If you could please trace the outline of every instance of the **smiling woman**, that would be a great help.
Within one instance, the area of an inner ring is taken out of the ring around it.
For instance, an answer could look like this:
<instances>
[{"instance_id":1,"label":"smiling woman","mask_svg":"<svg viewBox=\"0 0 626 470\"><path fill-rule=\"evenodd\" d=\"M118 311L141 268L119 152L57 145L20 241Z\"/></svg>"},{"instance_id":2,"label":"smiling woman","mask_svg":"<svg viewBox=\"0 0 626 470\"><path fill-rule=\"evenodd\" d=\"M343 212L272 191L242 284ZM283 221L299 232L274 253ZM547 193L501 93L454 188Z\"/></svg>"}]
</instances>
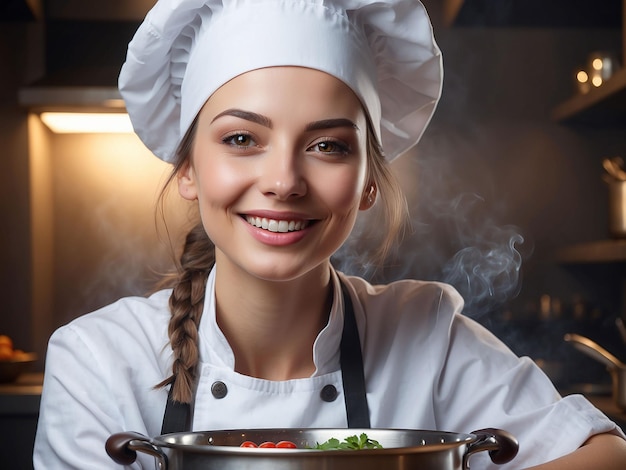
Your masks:
<instances>
[{"instance_id":1,"label":"smiling woman","mask_svg":"<svg viewBox=\"0 0 626 470\"><path fill-rule=\"evenodd\" d=\"M221 268L236 278L223 280L224 285L235 286L249 277L278 281L294 281L305 274L322 279L328 279L330 256L341 246L352 230L359 208L366 209L371 206L366 196L375 183L367 180L366 127L365 113L358 99L344 83L323 72L301 67L271 67L248 72L233 79L216 91L201 110L191 152L180 157L185 160L178 175L179 191L184 198L197 200L205 230L215 245ZM280 88L280 94L271 92Z\"/></svg>"},{"instance_id":2,"label":"smiling woman","mask_svg":"<svg viewBox=\"0 0 626 470\"><path fill-rule=\"evenodd\" d=\"M531 360L517 357L492 334L462 314L463 298L448 284L405 279L382 286L337 271L330 259L350 235L360 212L382 203L380 253L384 254L402 228L407 205L390 171L389 162L418 142L435 109L442 88L441 59L424 6L415 0L158 0L132 41L120 77L120 88L137 134L154 154L173 165L168 184L175 185L181 197L196 207L199 221L187 236L176 272L164 280L166 286L147 298L126 298L61 327L50 339L35 454L36 469L109 468L104 441L125 430L153 436L172 432L226 429L375 428L452 430L463 433L490 426L505 429L520 439L520 452L507 468L590 468L624 468L626 449L623 432L581 396L560 397L546 376ZM151 456L111 452L116 461L132 468L154 468ZM486 468L509 461L477 454L471 464Z\"/></svg>"}]
</instances>

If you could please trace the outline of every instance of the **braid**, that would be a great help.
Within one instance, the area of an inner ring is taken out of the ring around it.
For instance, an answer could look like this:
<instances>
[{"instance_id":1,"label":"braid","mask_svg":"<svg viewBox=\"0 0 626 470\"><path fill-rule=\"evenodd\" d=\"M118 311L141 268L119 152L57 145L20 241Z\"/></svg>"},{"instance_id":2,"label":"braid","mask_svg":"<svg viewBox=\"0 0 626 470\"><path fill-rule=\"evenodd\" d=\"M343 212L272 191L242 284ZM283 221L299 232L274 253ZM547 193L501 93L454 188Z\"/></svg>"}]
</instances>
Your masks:
<instances>
[{"instance_id":1,"label":"braid","mask_svg":"<svg viewBox=\"0 0 626 470\"><path fill-rule=\"evenodd\" d=\"M173 399L178 402L185 403L191 403L197 374L196 370L199 360L198 337L198 328L203 310L207 278L214 263L215 254L213 245L203 228L202 224L198 224L187 235L180 260L181 270L175 281L169 303L172 316L169 324L168 333L174 356L172 371L173 375L159 384L156 388L165 386L174 382L173 389Z\"/></svg>"}]
</instances>

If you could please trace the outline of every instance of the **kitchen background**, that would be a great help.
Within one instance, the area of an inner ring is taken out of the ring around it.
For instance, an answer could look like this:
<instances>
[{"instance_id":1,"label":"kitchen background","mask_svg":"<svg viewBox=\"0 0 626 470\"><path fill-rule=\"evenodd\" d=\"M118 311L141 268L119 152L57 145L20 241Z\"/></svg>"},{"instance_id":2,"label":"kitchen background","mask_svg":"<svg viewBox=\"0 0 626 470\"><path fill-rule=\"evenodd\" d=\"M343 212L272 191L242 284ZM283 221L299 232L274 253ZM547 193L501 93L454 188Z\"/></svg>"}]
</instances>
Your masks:
<instances>
[{"instance_id":1,"label":"kitchen background","mask_svg":"<svg viewBox=\"0 0 626 470\"><path fill-rule=\"evenodd\" d=\"M393 163L412 204L413 229L388 268L375 270L359 256L376 243L350 244L336 259L342 269L385 281L404 276L452 281L467 298L468 313L499 335L518 354L527 354L541 363L565 392L583 383L608 385L611 379L604 367L563 342L563 333L574 331L594 339L626 362L626 349L614 321L624 316L626 241L609 236L608 191L602 164L604 157L626 156L626 70L621 70L594 93L579 97L574 78L576 71L587 66L588 56L598 52L611 53L621 62L626 52L625 1L535 0L425 0L443 54L445 74L443 97L431 123L417 148ZM189 216L189 208L178 200L174 191L165 201L166 226L154 205L169 167L153 157L132 134L54 134L37 117L43 107L67 107L78 96L86 107L95 86L109 96L124 57L126 45L153 0L109 0L101 3L76 0L4 0L0 13L0 202L3 228L0 232L0 334L10 335L18 348L39 354L32 371L42 371L47 339L55 328L120 297L149 292L159 274L170 267ZM24 416L3 417L29 435L36 421L36 413L29 424L21 424ZM365 232L376 225L375 213L358 225ZM592 104L594 94L607 94L607 99ZM0 416L7 409L0 394ZM54 85L73 85L67 93ZM76 86L92 87L77 95ZM29 468L17 462L13 468Z\"/></svg>"}]
</instances>

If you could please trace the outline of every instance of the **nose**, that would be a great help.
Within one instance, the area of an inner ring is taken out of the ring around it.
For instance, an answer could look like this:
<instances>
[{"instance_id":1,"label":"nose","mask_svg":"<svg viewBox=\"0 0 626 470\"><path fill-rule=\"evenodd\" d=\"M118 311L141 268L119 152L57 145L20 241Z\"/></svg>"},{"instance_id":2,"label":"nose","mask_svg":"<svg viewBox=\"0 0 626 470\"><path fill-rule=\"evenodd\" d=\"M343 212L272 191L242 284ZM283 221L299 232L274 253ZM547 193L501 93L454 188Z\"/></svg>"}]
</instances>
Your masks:
<instances>
[{"instance_id":1,"label":"nose","mask_svg":"<svg viewBox=\"0 0 626 470\"><path fill-rule=\"evenodd\" d=\"M264 159L261 175L259 179L259 185L261 190L266 196L273 197L280 200L286 200L301 197L306 194L307 189L302 166L303 165L302 158L298 158L297 153L292 151L274 151Z\"/></svg>"}]
</instances>

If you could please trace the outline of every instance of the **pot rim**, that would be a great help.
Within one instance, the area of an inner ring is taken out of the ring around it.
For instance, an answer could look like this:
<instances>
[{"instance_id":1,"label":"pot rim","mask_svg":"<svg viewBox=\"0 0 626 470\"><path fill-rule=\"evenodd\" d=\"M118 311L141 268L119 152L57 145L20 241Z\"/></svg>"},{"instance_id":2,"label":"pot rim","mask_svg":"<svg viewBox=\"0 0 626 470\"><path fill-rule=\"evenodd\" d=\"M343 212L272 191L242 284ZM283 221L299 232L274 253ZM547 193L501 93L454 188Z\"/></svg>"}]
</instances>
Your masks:
<instances>
[{"instance_id":1,"label":"pot rim","mask_svg":"<svg viewBox=\"0 0 626 470\"><path fill-rule=\"evenodd\" d=\"M358 454L379 455L401 453L416 453L440 451L471 444L478 439L478 435L443 431L438 431L415 429L391 428L373 428L369 429L345 428L254 428L250 429L230 429L203 431L183 432L160 435L149 439L150 443L159 447L170 449L201 453L261 456L299 455L304 454L317 455L321 457L347 455L352 453L333 450L321 450L301 447L305 445L313 445L317 443L306 437L319 433L328 434L328 438L333 437L343 439L348 436L364 434L379 441L384 439L384 435L391 437L398 433L411 435L418 439L423 439L421 443L408 446L390 446L383 443L383 448L377 449L360 449ZM290 440L300 444L297 449L275 448L245 448L235 445L219 445L211 443L211 439L228 436L239 437L241 443L247 440L258 441L260 435L275 435L274 440ZM181 442L186 439L194 439L202 436L206 437L207 443Z\"/></svg>"}]
</instances>

